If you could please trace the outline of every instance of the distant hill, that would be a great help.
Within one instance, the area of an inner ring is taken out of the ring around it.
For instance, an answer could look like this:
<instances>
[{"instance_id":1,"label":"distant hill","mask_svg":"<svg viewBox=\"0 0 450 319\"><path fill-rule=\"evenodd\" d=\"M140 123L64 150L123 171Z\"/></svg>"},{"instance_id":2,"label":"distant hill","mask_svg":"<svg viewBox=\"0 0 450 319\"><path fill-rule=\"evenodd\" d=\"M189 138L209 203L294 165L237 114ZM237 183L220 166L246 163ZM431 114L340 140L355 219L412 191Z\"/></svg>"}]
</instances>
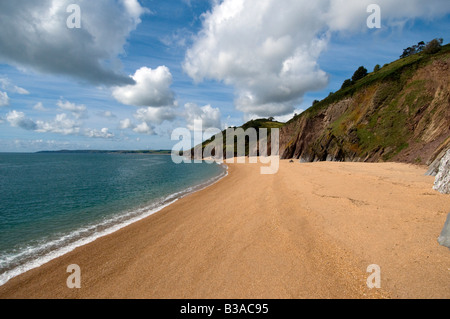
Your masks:
<instances>
[{"instance_id":1,"label":"distant hill","mask_svg":"<svg viewBox=\"0 0 450 319\"><path fill-rule=\"evenodd\" d=\"M49 153L72 154L140 154L161 155L171 155L171 150L136 150L132 151L126 150L60 150L58 151L46 151L36 152L39 153Z\"/></svg>"},{"instance_id":2,"label":"distant hill","mask_svg":"<svg viewBox=\"0 0 450 319\"><path fill-rule=\"evenodd\" d=\"M259 135L259 129L263 128L267 129L268 136L270 140L271 129L276 128L281 128L286 124L284 123L278 122L271 119L256 119L248 122L239 127L234 127L231 129L241 129L245 132L250 128L254 128L257 133L258 142L260 138L266 138ZM211 143L216 139L213 137L196 146L190 150L186 151L183 155L187 157L196 158L201 158L204 153L204 149ZM238 156L237 147L237 143L233 143L236 141L226 141L226 130L221 132L223 143L223 154L226 159L226 150L229 145L234 144L234 156ZM245 145L245 156L248 156L250 152L248 142ZM237 130L236 139L240 139L243 135Z\"/></svg>"}]
</instances>

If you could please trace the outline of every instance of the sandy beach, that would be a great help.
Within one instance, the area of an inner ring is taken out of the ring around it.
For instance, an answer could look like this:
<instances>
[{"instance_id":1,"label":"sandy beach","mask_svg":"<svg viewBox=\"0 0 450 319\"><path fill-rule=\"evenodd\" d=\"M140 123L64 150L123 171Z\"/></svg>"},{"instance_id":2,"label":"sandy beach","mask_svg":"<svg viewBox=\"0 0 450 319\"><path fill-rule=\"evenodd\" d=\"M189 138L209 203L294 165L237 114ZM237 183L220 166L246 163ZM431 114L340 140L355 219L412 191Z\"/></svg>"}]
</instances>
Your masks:
<instances>
[{"instance_id":1,"label":"sandy beach","mask_svg":"<svg viewBox=\"0 0 450 319\"><path fill-rule=\"evenodd\" d=\"M210 187L181 199L158 213L87 245L13 279L0 288L0 298L171 298L180 299L215 298L284 299L323 298L450 298L450 250L437 244L437 239L450 209L450 195L442 195L432 189L434 178L425 175L426 167L394 163L371 164L363 163L318 163L304 164L281 161L278 175L260 175L260 164L229 164L229 176ZM81 289L70 289L66 286L67 266L75 263L81 267ZM379 265L381 272L381 288L368 289L366 282L368 276L367 267L373 264Z\"/></svg>"}]
</instances>

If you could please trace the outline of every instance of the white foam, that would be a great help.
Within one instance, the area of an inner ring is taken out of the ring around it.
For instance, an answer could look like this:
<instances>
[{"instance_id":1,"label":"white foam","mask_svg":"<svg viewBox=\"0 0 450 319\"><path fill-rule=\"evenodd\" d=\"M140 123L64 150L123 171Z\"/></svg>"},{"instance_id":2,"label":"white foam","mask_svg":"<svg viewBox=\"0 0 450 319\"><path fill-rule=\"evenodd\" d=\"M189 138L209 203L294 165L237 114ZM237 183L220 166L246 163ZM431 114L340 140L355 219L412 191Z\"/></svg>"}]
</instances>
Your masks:
<instances>
[{"instance_id":1,"label":"white foam","mask_svg":"<svg viewBox=\"0 0 450 319\"><path fill-rule=\"evenodd\" d=\"M75 238L81 234L109 224L114 224L114 225L87 237L79 239L74 242L51 251L36 259L25 263L13 269L0 274L0 287L13 278L33 269L37 268L80 247L93 242L99 238L106 236L158 212L184 197L188 195L202 190L213 185L228 175L228 167L225 165L221 165L226 168L225 173L210 179L208 181L196 186L187 188L188 189L167 196L162 202L163 204L153 208L148 207L142 208L108 219L103 222L73 231L69 234L55 240L47 242L35 247L30 247L13 256L8 256L3 259L9 263L21 259L25 256L32 256L44 251L52 247L58 246L62 245L65 241ZM122 222L116 222L129 216L137 215Z\"/></svg>"}]
</instances>

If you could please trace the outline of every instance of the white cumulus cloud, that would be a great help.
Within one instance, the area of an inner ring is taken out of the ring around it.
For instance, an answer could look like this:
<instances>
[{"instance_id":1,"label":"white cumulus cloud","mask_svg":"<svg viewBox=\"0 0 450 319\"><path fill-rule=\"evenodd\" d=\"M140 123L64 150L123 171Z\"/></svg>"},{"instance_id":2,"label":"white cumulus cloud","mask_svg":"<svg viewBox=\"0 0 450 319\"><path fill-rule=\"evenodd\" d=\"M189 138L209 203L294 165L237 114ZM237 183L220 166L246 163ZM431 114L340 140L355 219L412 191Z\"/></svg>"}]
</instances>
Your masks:
<instances>
[{"instance_id":1,"label":"white cumulus cloud","mask_svg":"<svg viewBox=\"0 0 450 319\"><path fill-rule=\"evenodd\" d=\"M121 120L119 124L119 128L122 130L129 129L134 129L135 127L135 126L130 119L126 118L128 119Z\"/></svg>"},{"instance_id":2,"label":"white cumulus cloud","mask_svg":"<svg viewBox=\"0 0 450 319\"><path fill-rule=\"evenodd\" d=\"M13 110L8 113L6 119L13 127L19 127L26 130L35 130L37 127L36 123L31 120L31 119L27 118L25 114L22 112L18 112L20 111Z\"/></svg>"},{"instance_id":3,"label":"white cumulus cloud","mask_svg":"<svg viewBox=\"0 0 450 319\"><path fill-rule=\"evenodd\" d=\"M99 138L110 139L114 137L114 134L107 128L103 128L100 130L87 128L82 130L83 123L76 118L72 118L69 114L64 113L56 115L54 119L49 121L38 120L34 121L26 116L25 113L14 110L8 113L6 119L12 127L18 127L30 131L34 131L40 133L52 133L64 135L79 135L91 138Z\"/></svg>"},{"instance_id":4,"label":"white cumulus cloud","mask_svg":"<svg viewBox=\"0 0 450 319\"><path fill-rule=\"evenodd\" d=\"M247 114L255 114L259 116L281 116L292 113L301 101L306 92L323 89L328 83L328 76L318 65L319 58L326 49L331 37L338 32L367 32L367 7L374 1L368 0L225 0L215 1L212 9L203 15L203 25L201 31L195 36L193 45L186 52L183 69L194 81L215 80L234 87L236 96L235 103L237 109ZM426 18L441 16L450 12L450 0L432 0L428 1L414 0L379 0L384 27L397 26L407 19Z\"/></svg>"},{"instance_id":5,"label":"white cumulus cloud","mask_svg":"<svg viewBox=\"0 0 450 319\"><path fill-rule=\"evenodd\" d=\"M70 118L67 114L64 113L56 115L55 120L49 121L36 121L37 127L36 132L46 133L50 132L51 133L55 133L65 135L75 135L79 133L81 127L81 123L75 119Z\"/></svg>"},{"instance_id":6,"label":"white cumulus cloud","mask_svg":"<svg viewBox=\"0 0 450 319\"><path fill-rule=\"evenodd\" d=\"M175 104L175 96L170 87L172 84L173 79L169 69L165 66L161 66L155 69L143 67L136 71L132 78L135 84L114 87L112 93L113 97L122 104L136 106L149 106L153 107L174 106Z\"/></svg>"},{"instance_id":7,"label":"white cumulus cloud","mask_svg":"<svg viewBox=\"0 0 450 319\"><path fill-rule=\"evenodd\" d=\"M133 130L135 132L139 134L155 135L154 129L145 122L142 123L136 126Z\"/></svg>"},{"instance_id":8,"label":"white cumulus cloud","mask_svg":"<svg viewBox=\"0 0 450 319\"><path fill-rule=\"evenodd\" d=\"M174 109L170 107L163 107L159 108L153 107L144 108L138 109L134 116L138 120L148 123L157 124L161 124L165 121L171 121L175 119L177 115Z\"/></svg>"},{"instance_id":9,"label":"white cumulus cloud","mask_svg":"<svg viewBox=\"0 0 450 319\"><path fill-rule=\"evenodd\" d=\"M195 130L195 121L201 121L203 130L212 128L216 128L222 130L221 115L220 109L214 108L210 105L206 105L201 107L194 103L187 103L185 106L185 117L187 124L187 128L190 130Z\"/></svg>"},{"instance_id":10,"label":"white cumulus cloud","mask_svg":"<svg viewBox=\"0 0 450 319\"><path fill-rule=\"evenodd\" d=\"M137 0L94 0L15 0L13 1L0 1L0 61L19 67L49 74L66 75L96 84L107 85L119 85L132 83L132 79L123 74L120 65L119 56L124 53L124 47L130 34L141 22L141 16L149 10L142 7ZM67 7L72 4L79 5L81 12L81 29L68 29L67 21L71 14L67 12Z\"/></svg>"},{"instance_id":11,"label":"white cumulus cloud","mask_svg":"<svg viewBox=\"0 0 450 319\"><path fill-rule=\"evenodd\" d=\"M87 129L85 132L85 136L92 138L99 138L110 139L114 137L114 134L110 132L108 128L102 128L101 130L91 129Z\"/></svg>"},{"instance_id":12,"label":"white cumulus cloud","mask_svg":"<svg viewBox=\"0 0 450 319\"><path fill-rule=\"evenodd\" d=\"M87 116L87 109L85 105L78 105L74 103L72 103L68 101L59 100L57 103L57 107L58 106L60 110L65 111L71 112L76 118L83 118Z\"/></svg>"}]
</instances>

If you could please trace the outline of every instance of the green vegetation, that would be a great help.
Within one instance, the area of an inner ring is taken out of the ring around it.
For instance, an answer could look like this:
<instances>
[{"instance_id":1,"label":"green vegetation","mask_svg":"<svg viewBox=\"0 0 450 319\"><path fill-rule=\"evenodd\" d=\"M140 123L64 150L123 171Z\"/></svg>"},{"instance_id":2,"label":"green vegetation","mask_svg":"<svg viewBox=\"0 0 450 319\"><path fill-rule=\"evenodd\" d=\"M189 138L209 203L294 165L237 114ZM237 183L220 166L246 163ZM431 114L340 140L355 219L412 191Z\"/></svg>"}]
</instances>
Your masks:
<instances>
[{"instance_id":1,"label":"green vegetation","mask_svg":"<svg viewBox=\"0 0 450 319\"><path fill-rule=\"evenodd\" d=\"M420 136L414 136L414 132L419 132L426 129L437 109L431 109L430 105L434 98L433 89L427 90L428 81L424 80L411 81L419 69L425 67L435 60L447 59L450 52L450 45L441 46L441 40L434 40L426 44L418 43L418 53L408 55L403 58L383 66L376 65L372 73L366 74L365 67L360 67L354 74L352 78L345 81L340 90L330 95L321 101L315 103L303 113L288 121L287 125L299 121L309 121L308 127L314 127L316 121L322 124L323 111L341 101L348 99L351 104L347 111L340 113L336 119L307 142L305 152L317 160L322 160L331 154L337 160L356 157L363 159L369 156L374 156L385 161L391 160L395 156L415 143L422 143ZM288 141L286 147L291 148L293 141ZM329 114L335 114L340 111L336 110ZM425 158L420 155L420 162ZM418 156L412 159L418 161Z\"/></svg>"},{"instance_id":2,"label":"green vegetation","mask_svg":"<svg viewBox=\"0 0 450 319\"><path fill-rule=\"evenodd\" d=\"M293 126L286 130L293 133L292 139L285 139L284 156L300 156L299 151L311 160L323 160L330 158L337 160L370 158L387 161L404 155L405 150L422 143L422 136L414 132L425 132L427 125L437 117L437 112L442 113L442 104L438 107L430 105L435 97L432 88L427 80L413 80L418 70L427 66L434 61L448 59L450 52L450 45L441 46L440 41L430 41L427 45L418 42L419 52L380 67L378 64L370 74L364 66L359 67L354 73L351 79L346 80L339 91L331 93L321 101L315 100L312 106L302 113L295 116L285 124L274 121L273 118L253 120L242 125L240 134L251 128L267 128L269 132L267 137L270 142L270 129L302 122L302 126ZM226 147L235 141L226 141L226 131L222 131L223 151L226 155ZM418 156L414 153L415 157L409 160L418 162L427 159L425 155ZM200 145L202 149L214 141L214 137ZM297 148L295 138L300 137L304 139ZM249 146L246 142L245 155L249 155ZM324 117L333 118L331 122L324 121ZM235 142L234 154L237 155L237 146ZM267 138L258 134L258 139ZM325 128L322 123L329 123ZM342 100L343 104L335 105Z\"/></svg>"},{"instance_id":3,"label":"green vegetation","mask_svg":"<svg viewBox=\"0 0 450 319\"><path fill-rule=\"evenodd\" d=\"M424 53L427 54L434 54L440 51L443 41L442 37L441 39L435 39L431 41L427 44L423 50Z\"/></svg>"},{"instance_id":4,"label":"green vegetation","mask_svg":"<svg viewBox=\"0 0 450 319\"><path fill-rule=\"evenodd\" d=\"M352 97L354 93L359 91L377 82L382 83L390 83L395 85L390 88L386 88L386 94L387 96L395 94L395 91L402 87L410 77L418 68L427 64L434 58L439 58L440 56L444 56L450 53L450 44L446 45L441 47L440 51L434 55L431 55L423 53L418 53L385 65L378 72L374 72L369 74L355 83L343 88L311 107L301 114L287 122L288 124L296 120L301 116L313 116L317 114L319 110L326 108L332 104L348 97Z\"/></svg>"},{"instance_id":5,"label":"green vegetation","mask_svg":"<svg viewBox=\"0 0 450 319\"><path fill-rule=\"evenodd\" d=\"M353 86L353 84L352 80L348 79L346 79L343 83L341 87L341 90L343 90L351 86L352 84Z\"/></svg>"},{"instance_id":6,"label":"green vegetation","mask_svg":"<svg viewBox=\"0 0 450 319\"><path fill-rule=\"evenodd\" d=\"M418 53L422 52L426 54L434 54L440 51L441 47L443 43L443 39L442 38L438 39L434 39L426 44L423 40L416 45L414 45L405 49L404 48L403 54L399 57L401 58L405 58Z\"/></svg>"},{"instance_id":7,"label":"green vegetation","mask_svg":"<svg viewBox=\"0 0 450 319\"><path fill-rule=\"evenodd\" d=\"M252 128L256 129L265 128L269 129L274 128L280 128L284 126L286 124L280 122L274 121L270 119L258 119L254 120L251 120L240 127L247 131L248 128Z\"/></svg>"},{"instance_id":8,"label":"green vegetation","mask_svg":"<svg viewBox=\"0 0 450 319\"><path fill-rule=\"evenodd\" d=\"M270 140L271 129L276 128L281 128L286 124L280 122L274 121L272 117L268 119L258 119L252 120L246 123L239 127L233 127L237 132L237 133L233 141L226 141L226 135L227 129L221 132L223 143L223 153L225 157L227 146L231 146L231 144L234 144L234 156L238 156L237 147L237 141L242 135L239 129L242 129L244 133L248 131L248 129L252 128L256 130L257 138L258 142L262 138L269 138ZM207 146L215 141L216 135L207 140L203 142L201 146L199 145L190 151L192 156L194 154L194 150L201 147L202 153ZM245 156L248 156L250 152L248 138L247 136L245 139ZM263 129L263 128L267 129L267 136L260 136L259 129Z\"/></svg>"},{"instance_id":9,"label":"green vegetation","mask_svg":"<svg viewBox=\"0 0 450 319\"><path fill-rule=\"evenodd\" d=\"M356 70L351 79L346 79L343 83L341 89L341 90L345 89L349 87L358 81L366 76L367 76L368 72L366 68L363 65ZM321 101L314 100L313 106Z\"/></svg>"},{"instance_id":10,"label":"green vegetation","mask_svg":"<svg viewBox=\"0 0 450 319\"><path fill-rule=\"evenodd\" d=\"M366 68L364 66L360 66L355 72L353 76L352 77L352 83L356 83L358 81L362 79L366 76L367 76L368 72Z\"/></svg>"}]
</instances>

